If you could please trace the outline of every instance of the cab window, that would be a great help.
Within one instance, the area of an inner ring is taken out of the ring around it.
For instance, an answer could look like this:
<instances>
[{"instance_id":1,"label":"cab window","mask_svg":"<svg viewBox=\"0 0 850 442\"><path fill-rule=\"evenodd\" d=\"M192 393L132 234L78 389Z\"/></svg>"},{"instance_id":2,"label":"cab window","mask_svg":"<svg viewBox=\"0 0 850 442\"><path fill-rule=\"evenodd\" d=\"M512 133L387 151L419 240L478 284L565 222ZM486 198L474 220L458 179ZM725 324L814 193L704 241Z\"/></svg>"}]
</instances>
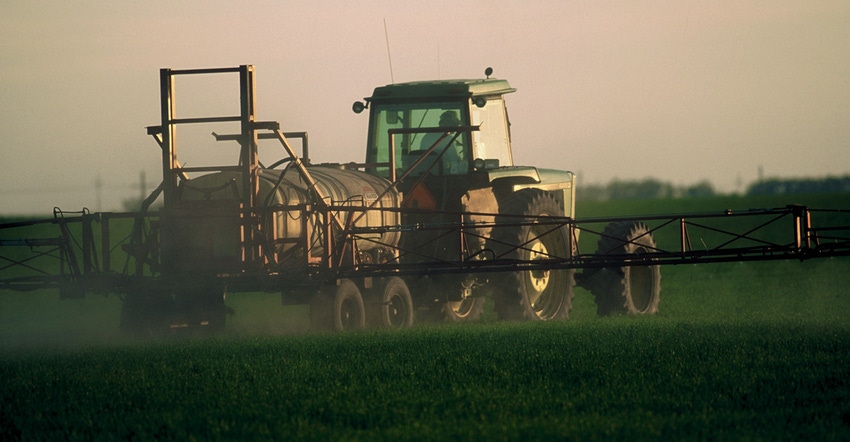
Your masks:
<instances>
[{"instance_id":1,"label":"cab window","mask_svg":"<svg viewBox=\"0 0 850 442\"><path fill-rule=\"evenodd\" d=\"M368 149L366 163L387 163L389 159L389 139L388 130L406 128L416 129L445 127L450 135L443 137L445 132L433 133L416 132L407 134L396 134L394 138L396 168L400 173L407 170L433 147L433 151L415 169L413 175L421 174L426 172L437 175L452 175L468 173L470 165L469 132L463 132L452 141L456 132L449 131L451 127L468 125L466 109L468 105L464 102L435 102L431 103L397 104L386 104L374 105L372 109ZM380 167L374 170L377 175L389 177L389 170L385 167Z\"/></svg>"},{"instance_id":2,"label":"cab window","mask_svg":"<svg viewBox=\"0 0 850 442\"><path fill-rule=\"evenodd\" d=\"M480 108L476 106L471 106L472 125L480 125L479 130L472 133L474 159L497 159L500 166L513 166L509 140L508 122L502 97L485 100L486 104Z\"/></svg>"}]
</instances>

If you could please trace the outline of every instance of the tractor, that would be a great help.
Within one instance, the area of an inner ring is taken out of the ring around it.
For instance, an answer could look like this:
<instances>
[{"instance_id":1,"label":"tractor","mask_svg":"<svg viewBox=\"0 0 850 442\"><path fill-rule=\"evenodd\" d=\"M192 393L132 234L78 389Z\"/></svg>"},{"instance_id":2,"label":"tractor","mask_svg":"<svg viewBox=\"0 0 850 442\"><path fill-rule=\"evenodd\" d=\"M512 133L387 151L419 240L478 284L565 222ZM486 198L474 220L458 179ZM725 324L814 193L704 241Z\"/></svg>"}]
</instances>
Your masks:
<instances>
[{"instance_id":1,"label":"tractor","mask_svg":"<svg viewBox=\"0 0 850 442\"><path fill-rule=\"evenodd\" d=\"M526 262L555 257L569 257L575 250L578 232L564 225L540 223L545 217L574 219L576 178L572 172L515 165L513 161L509 119L504 96L515 91L506 80L491 78L492 69L488 68L483 79L430 81L392 84L376 88L371 96L352 105L355 113L370 109L365 171L395 183L402 195L401 225L428 225L465 226L452 231L442 229L402 231L398 249L405 251L398 261L423 270L406 277L415 305L428 318L457 322L475 321L481 316L486 298L491 298L499 318L523 320L567 319L571 309L576 269L562 268L477 273L436 271L430 265L434 257L447 262L491 261ZM586 272L588 285L598 296L602 315L625 309L633 313L654 313L657 309L660 287L660 270L656 265L642 268L615 268ZM652 249L653 238L640 223L618 223L607 236L624 247L635 239Z\"/></svg>"},{"instance_id":2,"label":"tractor","mask_svg":"<svg viewBox=\"0 0 850 442\"><path fill-rule=\"evenodd\" d=\"M254 120L254 67L239 67L242 109L239 117L179 118L175 111L175 76L221 72L217 70L162 71L162 125L147 128L162 148L164 206L147 237L156 244L136 247L138 263L154 261L156 279L144 278L130 285L121 322L126 330L175 327L222 329L226 317L225 292L245 290L280 290L284 304L310 304L312 325L319 329L343 330L367 326L407 327L416 319L461 322L478 321L488 298L500 318L514 320L551 320L569 317L576 279L574 268L543 266L522 270L517 265L569 258L576 248L578 232L564 223L575 216L575 175L570 172L514 165L505 96L515 91L506 80L493 78L489 67L481 79L397 83L375 88L372 95L352 105L355 114L369 109L365 162L358 164L311 164L307 154L306 133L283 133L278 123ZM240 122L240 134L214 135L217 141L236 141L241 150L237 166L185 168L177 159L176 125L224 121ZM635 304L622 270L602 269L594 280L601 300L608 292L619 298L606 301L600 311L613 311ZM640 303L633 311L651 314L658 304L659 273L656 265L640 273ZM259 141L275 137L286 150L283 158L267 166L259 162ZM636 225L626 233L652 244L652 237ZM303 153L298 156L289 139L301 137Z\"/></svg>"}]
</instances>

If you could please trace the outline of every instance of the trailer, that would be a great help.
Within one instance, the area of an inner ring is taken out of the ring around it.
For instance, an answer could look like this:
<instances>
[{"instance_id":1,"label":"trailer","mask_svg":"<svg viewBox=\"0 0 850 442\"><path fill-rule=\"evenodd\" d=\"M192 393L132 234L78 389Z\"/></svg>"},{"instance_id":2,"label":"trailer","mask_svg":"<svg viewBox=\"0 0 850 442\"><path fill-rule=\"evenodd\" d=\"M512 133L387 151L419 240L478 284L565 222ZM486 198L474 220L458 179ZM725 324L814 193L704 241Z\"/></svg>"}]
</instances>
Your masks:
<instances>
[{"instance_id":1,"label":"trailer","mask_svg":"<svg viewBox=\"0 0 850 442\"><path fill-rule=\"evenodd\" d=\"M569 318L575 285L587 288L595 297L598 314L653 314L658 308L662 265L739 261L807 259L850 255L850 210L798 206L687 214L583 219L575 215L575 176L572 172L514 165L505 96L515 91L505 80L493 78L491 69L480 79L403 83L379 87L351 109L358 114L369 108L369 133L364 163L311 164L307 132L284 132L279 122L256 119L254 66L160 71L161 123L146 129L160 148L163 180L136 213L54 211L52 219L0 223L0 290L58 289L61 298L77 298L89 293L114 294L122 298L121 328L136 335L185 330L222 331L229 311L225 294L237 292L279 292L283 304L310 304L311 323L317 330L347 330L367 327L407 327L420 320L471 322L479 319L485 302L492 302L499 318L511 320L552 320ZM239 115L177 116L176 77L225 75L238 78ZM221 124L234 133L212 133L213 139L233 148L236 164L187 166L178 153L179 126ZM260 161L260 149L279 152L279 158L267 165ZM596 243L595 251L582 250L581 244Z\"/></svg>"}]
</instances>

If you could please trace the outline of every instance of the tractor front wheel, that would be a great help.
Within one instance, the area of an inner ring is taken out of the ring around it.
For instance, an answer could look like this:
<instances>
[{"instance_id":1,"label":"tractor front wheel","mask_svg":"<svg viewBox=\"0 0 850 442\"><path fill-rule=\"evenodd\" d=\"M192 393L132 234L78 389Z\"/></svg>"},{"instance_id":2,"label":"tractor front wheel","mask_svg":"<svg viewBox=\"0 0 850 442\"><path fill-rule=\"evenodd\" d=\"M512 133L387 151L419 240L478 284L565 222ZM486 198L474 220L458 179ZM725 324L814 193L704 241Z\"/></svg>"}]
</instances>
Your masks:
<instances>
[{"instance_id":1,"label":"tractor front wheel","mask_svg":"<svg viewBox=\"0 0 850 442\"><path fill-rule=\"evenodd\" d=\"M485 298L478 296L471 296L458 301L449 301L443 304L442 309L443 318L446 322L463 323L477 321L482 315L485 302Z\"/></svg>"},{"instance_id":2,"label":"tractor front wheel","mask_svg":"<svg viewBox=\"0 0 850 442\"><path fill-rule=\"evenodd\" d=\"M467 278L459 279L453 275L431 280L429 290L431 294L430 298L434 300L432 305L428 306L426 314L427 320L432 321L452 323L471 323L479 320L483 312L486 298L479 293L481 289L474 287L474 280Z\"/></svg>"}]
</instances>

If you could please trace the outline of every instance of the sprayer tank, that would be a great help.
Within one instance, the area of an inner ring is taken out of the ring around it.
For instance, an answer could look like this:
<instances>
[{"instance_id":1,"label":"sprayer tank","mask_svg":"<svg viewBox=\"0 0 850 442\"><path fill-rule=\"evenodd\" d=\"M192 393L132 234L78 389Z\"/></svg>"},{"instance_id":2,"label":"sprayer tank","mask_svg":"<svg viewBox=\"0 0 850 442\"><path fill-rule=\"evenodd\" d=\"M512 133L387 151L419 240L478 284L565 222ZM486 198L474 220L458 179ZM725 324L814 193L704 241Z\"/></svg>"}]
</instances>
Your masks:
<instances>
[{"instance_id":1,"label":"sprayer tank","mask_svg":"<svg viewBox=\"0 0 850 442\"><path fill-rule=\"evenodd\" d=\"M337 210L331 210L331 216L337 218L339 226L346 226L354 219L354 228L369 228L398 226L400 222L400 213L394 209L399 206L400 195L388 180L355 170L348 170L336 165L320 165L307 168L317 185L318 190L326 199L323 204L309 187L303 176L293 168L281 170L259 169L259 193L256 202L257 211L262 220L262 229L267 248L274 251L275 259L280 264L300 261L309 256L320 256L326 246L323 228L324 223L319 212L313 209L326 205ZM180 204L187 207L210 204L225 207L221 203L229 200L237 204L242 195L242 183L241 174L237 172L218 172L183 181L179 188ZM400 234L397 229L377 229L365 234L359 233L355 242L360 252L384 248L391 249L398 244ZM232 245L224 248L233 250Z\"/></svg>"}]
</instances>

